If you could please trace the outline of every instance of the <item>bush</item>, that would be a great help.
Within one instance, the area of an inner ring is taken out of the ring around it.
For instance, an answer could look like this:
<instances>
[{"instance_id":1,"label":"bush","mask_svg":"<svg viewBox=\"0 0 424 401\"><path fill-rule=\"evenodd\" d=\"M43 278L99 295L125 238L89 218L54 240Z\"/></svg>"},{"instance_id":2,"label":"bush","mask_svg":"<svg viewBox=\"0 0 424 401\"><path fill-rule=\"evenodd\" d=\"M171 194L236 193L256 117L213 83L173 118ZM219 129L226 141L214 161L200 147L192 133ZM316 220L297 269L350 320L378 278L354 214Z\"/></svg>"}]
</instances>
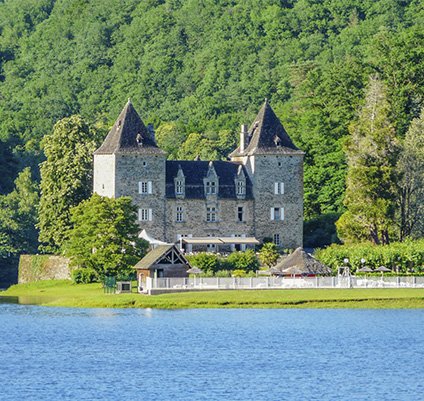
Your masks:
<instances>
[{"instance_id":1,"label":"bush","mask_svg":"<svg viewBox=\"0 0 424 401\"><path fill-rule=\"evenodd\" d=\"M395 271L398 269L400 273L405 273L413 271L417 273L424 271L424 239L416 241L407 241L400 243L394 243L387 245L381 245L379 246L368 243L351 245L333 245L324 249L319 250L314 254L319 260L329 266L336 272L338 267L344 265L343 259L348 258L353 271L361 267L361 258L365 259L365 265L372 268L376 268L382 265L387 267Z\"/></svg>"},{"instance_id":2,"label":"bush","mask_svg":"<svg viewBox=\"0 0 424 401\"><path fill-rule=\"evenodd\" d=\"M220 262L219 258L216 254L210 253L203 252L193 255L187 255L186 257L190 264L197 267L205 272L209 271L214 272L218 271L220 267Z\"/></svg>"},{"instance_id":3,"label":"bush","mask_svg":"<svg viewBox=\"0 0 424 401\"><path fill-rule=\"evenodd\" d=\"M71 274L71 277L75 284L86 284L100 281L97 273L94 269L90 268L78 268L74 270L73 270Z\"/></svg>"},{"instance_id":4,"label":"bush","mask_svg":"<svg viewBox=\"0 0 424 401\"><path fill-rule=\"evenodd\" d=\"M234 252L229 255L226 259L226 261L230 270L237 270L254 271L259 268L259 262L254 251L250 249L244 252Z\"/></svg>"}]
</instances>

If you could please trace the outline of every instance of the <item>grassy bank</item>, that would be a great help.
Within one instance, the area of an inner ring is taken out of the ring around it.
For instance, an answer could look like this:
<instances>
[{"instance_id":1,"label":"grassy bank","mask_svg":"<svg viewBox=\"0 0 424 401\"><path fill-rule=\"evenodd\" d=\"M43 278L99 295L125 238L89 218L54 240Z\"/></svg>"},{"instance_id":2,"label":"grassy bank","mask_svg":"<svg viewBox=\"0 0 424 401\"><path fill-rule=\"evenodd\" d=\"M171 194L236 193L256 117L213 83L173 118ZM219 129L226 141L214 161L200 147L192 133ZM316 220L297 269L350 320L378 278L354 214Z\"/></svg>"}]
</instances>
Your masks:
<instances>
[{"instance_id":1,"label":"grassy bank","mask_svg":"<svg viewBox=\"0 0 424 401\"><path fill-rule=\"evenodd\" d=\"M146 296L135 293L118 295L104 294L100 284L75 285L68 281L45 281L36 283L16 285L1 294L3 296L18 296L21 303L36 303L41 305L74 307L155 308L296 308L424 308L424 289L320 289L270 290L218 291L164 294L155 296Z\"/></svg>"}]
</instances>

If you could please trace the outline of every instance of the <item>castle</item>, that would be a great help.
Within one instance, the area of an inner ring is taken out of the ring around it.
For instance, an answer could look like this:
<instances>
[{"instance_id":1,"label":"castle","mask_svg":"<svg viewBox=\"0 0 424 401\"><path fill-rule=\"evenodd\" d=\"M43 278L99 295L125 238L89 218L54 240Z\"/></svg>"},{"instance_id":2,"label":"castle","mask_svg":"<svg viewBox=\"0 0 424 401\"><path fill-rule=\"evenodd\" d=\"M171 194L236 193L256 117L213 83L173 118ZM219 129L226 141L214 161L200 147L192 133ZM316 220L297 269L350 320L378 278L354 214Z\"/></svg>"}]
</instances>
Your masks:
<instances>
[{"instance_id":1,"label":"castle","mask_svg":"<svg viewBox=\"0 0 424 401\"><path fill-rule=\"evenodd\" d=\"M125 106L103 143L94 153L94 193L110 197L130 196L137 206L140 229L145 229L150 236L172 244L183 237L254 237L261 241L268 237L283 248L294 248L302 246L303 228L303 153L294 145L266 99L256 118L248 130L247 124L241 126L239 146L229 156L229 161L167 160L166 153L157 146L153 129L145 126L130 101ZM215 244L209 244L208 249L213 250Z\"/></svg>"}]
</instances>

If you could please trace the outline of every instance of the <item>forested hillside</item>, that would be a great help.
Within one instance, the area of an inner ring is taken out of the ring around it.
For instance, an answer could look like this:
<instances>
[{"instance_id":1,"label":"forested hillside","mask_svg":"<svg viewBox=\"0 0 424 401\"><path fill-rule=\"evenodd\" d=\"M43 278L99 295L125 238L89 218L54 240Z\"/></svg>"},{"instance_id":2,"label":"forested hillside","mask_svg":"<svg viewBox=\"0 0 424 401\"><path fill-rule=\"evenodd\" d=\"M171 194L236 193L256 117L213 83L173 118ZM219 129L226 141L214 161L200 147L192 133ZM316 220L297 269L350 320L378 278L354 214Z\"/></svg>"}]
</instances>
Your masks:
<instances>
[{"instance_id":1,"label":"forested hillside","mask_svg":"<svg viewBox=\"0 0 424 401\"><path fill-rule=\"evenodd\" d=\"M325 213L342 213L346 168L343 144L365 98L365 88L371 74L377 74L386 85L392 123L399 138L404 136L412 119L418 117L424 102L424 6L421 0L146 0L0 0L0 193L9 193L18 174L25 166L32 166L36 178L38 164L44 157L40 148L40 140L51 131L54 123L63 117L78 114L98 130L106 132L129 96L145 121L155 125L159 142L175 158L217 155L223 158L235 143L240 124L251 122L266 96L295 143L306 152L305 189L305 217L310 219Z\"/></svg>"}]
</instances>

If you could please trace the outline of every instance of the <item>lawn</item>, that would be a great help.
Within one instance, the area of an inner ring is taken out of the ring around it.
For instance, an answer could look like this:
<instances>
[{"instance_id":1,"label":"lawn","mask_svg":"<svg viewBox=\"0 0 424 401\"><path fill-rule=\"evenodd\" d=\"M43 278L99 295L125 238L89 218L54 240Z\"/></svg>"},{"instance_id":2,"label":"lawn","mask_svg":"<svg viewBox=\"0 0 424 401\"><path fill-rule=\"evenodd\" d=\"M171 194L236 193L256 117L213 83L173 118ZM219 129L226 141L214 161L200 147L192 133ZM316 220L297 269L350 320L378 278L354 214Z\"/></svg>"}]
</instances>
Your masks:
<instances>
[{"instance_id":1,"label":"lawn","mask_svg":"<svg viewBox=\"0 0 424 401\"><path fill-rule=\"evenodd\" d=\"M33 303L52 306L81 307L146 308L292 308L424 308L424 289L324 289L244 290L196 292L178 293L148 296L135 293L129 294L104 294L101 284L76 285L64 280L58 281L53 280L12 286L0 296L8 296L19 297L19 303Z\"/></svg>"}]
</instances>

